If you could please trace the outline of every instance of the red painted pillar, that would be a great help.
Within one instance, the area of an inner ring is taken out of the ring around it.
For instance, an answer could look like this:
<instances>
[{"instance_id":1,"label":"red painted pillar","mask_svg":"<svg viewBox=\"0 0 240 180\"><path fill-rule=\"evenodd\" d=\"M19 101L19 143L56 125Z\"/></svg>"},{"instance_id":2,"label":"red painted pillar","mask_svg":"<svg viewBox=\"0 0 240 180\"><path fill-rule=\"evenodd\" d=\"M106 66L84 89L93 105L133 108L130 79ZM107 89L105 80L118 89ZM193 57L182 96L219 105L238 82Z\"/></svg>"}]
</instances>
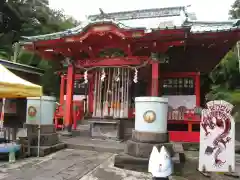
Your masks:
<instances>
[{"instance_id":1,"label":"red painted pillar","mask_svg":"<svg viewBox=\"0 0 240 180\"><path fill-rule=\"evenodd\" d=\"M196 106L198 106L199 107L201 103L200 100L201 95L200 94L200 85L201 87L200 80L200 73L196 73L198 74L195 76L195 88L196 102Z\"/></svg>"},{"instance_id":2,"label":"red painted pillar","mask_svg":"<svg viewBox=\"0 0 240 180\"><path fill-rule=\"evenodd\" d=\"M64 75L61 75L61 79L60 90L60 99L59 97L60 101L60 104L63 105L64 103L64 99L65 91L64 93L65 88L64 90L65 84L65 80Z\"/></svg>"},{"instance_id":3,"label":"red painted pillar","mask_svg":"<svg viewBox=\"0 0 240 180\"><path fill-rule=\"evenodd\" d=\"M158 96L159 90L159 84L158 80L159 70L158 64L159 65L157 62L153 62L152 65L152 79L151 83L152 81L151 88L151 96Z\"/></svg>"},{"instance_id":4,"label":"red painted pillar","mask_svg":"<svg viewBox=\"0 0 240 180\"><path fill-rule=\"evenodd\" d=\"M64 121L65 127L68 132L71 132L72 128L73 118L73 92L74 76L74 67L73 65L69 65L68 67L67 74L67 83L66 101L64 117Z\"/></svg>"},{"instance_id":5,"label":"red painted pillar","mask_svg":"<svg viewBox=\"0 0 240 180\"><path fill-rule=\"evenodd\" d=\"M90 80L89 81L88 97L88 108L90 113L93 113L93 100L94 102L93 97L94 87L94 83L93 79L94 81L94 76L91 76Z\"/></svg>"}]
</instances>

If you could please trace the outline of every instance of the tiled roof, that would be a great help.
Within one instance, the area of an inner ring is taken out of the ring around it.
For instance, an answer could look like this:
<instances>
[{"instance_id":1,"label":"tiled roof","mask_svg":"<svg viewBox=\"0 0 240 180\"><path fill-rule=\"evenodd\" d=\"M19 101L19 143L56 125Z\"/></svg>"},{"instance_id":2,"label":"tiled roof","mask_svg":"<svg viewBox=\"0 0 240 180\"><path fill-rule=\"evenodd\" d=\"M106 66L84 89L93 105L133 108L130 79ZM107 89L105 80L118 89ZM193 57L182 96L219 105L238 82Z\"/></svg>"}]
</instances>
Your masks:
<instances>
[{"instance_id":1,"label":"tiled roof","mask_svg":"<svg viewBox=\"0 0 240 180\"><path fill-rule=\"evenodd\" d=\"M185 11L179 8L179 16L174 16L176 15L175 10L172 12L172 16L170 17L163 16L159 17L155 14L155 16L146 18L146 13L144 18L137 18L135 19L131 18L127 20L116 21L107 14L102 16L102 18L96 19L95 15L90 17L95 20L88 19L75 28L70 29L60 32L50 34L28 37L23 37L23 41L32 41L43 40L56 39L67 36L75 35L80 33L90 26L95 24L106 23L110 23L124 29L138 29L140 28L146 30L146 32L150 32L156 30L178 28L182 28L187 27L191 28L191 32L194 33L215 32L222 31L228 31L240 28L240 20L232 20L220 22L193 21L189 21L186 15ZM154 9L155 11L158 9ZM133 11L129 11L128 13Z\"/></svg>"},{"instance_id":2,"label":"tiled roof","mask_svg":"<svg viewBox=\"0 0 240 180\"><path fill-rule=\"evenodd\" d=\"M186 26L191 26L191 32L194 33L214 32L229 31L234 30L240 28L240 20L238 19L236 20L232 20L220 22L215 22L197 21L187 21L183 24Z\"/></svg>"},{"instance_id":3,"label":"tiled roof","mask_svg":"<svg viewBox=\"0 0 240 180\"><path fill-rule=\"evenodd\" d=\"M34 67L25 65L23 64L16 63L9 61L1 59L0 60L0 64L1 64L7 68L11 70L21 71L22 72L26 72L31 74L35 74L42 75L44 74L44 70L43 70L39 68Z\"/></svg>"}]
</instances>

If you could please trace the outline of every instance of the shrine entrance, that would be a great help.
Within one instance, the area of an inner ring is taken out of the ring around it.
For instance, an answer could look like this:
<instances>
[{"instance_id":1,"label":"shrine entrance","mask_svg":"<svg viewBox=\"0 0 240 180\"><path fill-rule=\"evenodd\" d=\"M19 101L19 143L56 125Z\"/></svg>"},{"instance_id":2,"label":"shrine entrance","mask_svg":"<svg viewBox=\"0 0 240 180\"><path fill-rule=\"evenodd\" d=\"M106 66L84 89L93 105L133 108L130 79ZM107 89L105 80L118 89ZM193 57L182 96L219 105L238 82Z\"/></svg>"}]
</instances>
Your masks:
<instances>
[{"instance_id":1,"label":"shrine entrance","mask_svg":"<svg viewBox=\"0 0 240 180\"><path fill-rule=\"evenodd\" d=\"M130 69L126 68L103 68L95 71L93 79L94 79L93 86L94 86L93 93L94 91L93 98L93 113L92 117L102 118L105 117L111 117L115 119L118 118L128 118L128 114L130 106L129 105L131 97L129 96L131 95L129 89L131 89L131 80L132 74L130 73Z\"/></svg>"}]
</instances>

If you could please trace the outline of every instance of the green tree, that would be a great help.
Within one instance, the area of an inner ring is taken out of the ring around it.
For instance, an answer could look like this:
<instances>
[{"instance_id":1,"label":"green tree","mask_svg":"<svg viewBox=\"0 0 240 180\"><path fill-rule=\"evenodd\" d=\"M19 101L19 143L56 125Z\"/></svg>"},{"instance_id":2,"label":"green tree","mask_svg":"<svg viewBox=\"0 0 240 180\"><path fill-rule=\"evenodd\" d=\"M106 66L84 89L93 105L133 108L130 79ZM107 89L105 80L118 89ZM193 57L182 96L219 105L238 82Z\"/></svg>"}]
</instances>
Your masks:
<instances>
[{"instance_id":1,"label":"green tree","mask_svg":"<svg viewBox=\"0 0 240 180\"><path fill-rule=\"evenodd\" d=\"M240 75L238 51L237 47L234 47L221 61L209 75L209 76L212 81L211 87L211 91L206 95L206 99L210 100L214 100L218 99L225 100L235 105L235 116L239 117L240 115L238 112L240 112L240 91L239 89L240 85L239 78L240 80ZM236 0L232 6L231 10L229 11L230 19L236 19L240 17L240 0Z\"/></svg>"},{"instance_id":2,"label":"green tree","mask_svg":"<svg viewBox=\"0 0 240 180\"><path fill-rule=\"evenodd\" d=\"M233 19L238 19L240 16L240 0L236 0L232 6L231 10L229 12L230 18Z\"/></svg>"},{"instance_id":3,"label":"green tree","mask_svg":"<svg viewBox=\"0 0 240 180\"><path fill-rule=\"evenodd\" d=\"M6 41L0 44L0 58L6 59L20 63L37 67L44 69L46 72L42 78L42 84L45 93L49 94L54 93L58 96L59 90L59 77L54 74L55 68L54 63L50 63L50 61L43 60L42 58L35 54L30 52L25 51L15 44L13 49L13 42L18 41L21 36L31 36L44 34L56 32L65 30L75 26L79 23L71 17L65 16L62 11L56 10L49 8L48 4L48 0L8 0L7 4L18 13L22 20L22 25L17 32L18 36L17 35L18 39L13 41L8 40L12 38L6 36ZM16 55L15 50L19 51L17 58L13 58L17 56Z\"/></svg>"}]
</instances>

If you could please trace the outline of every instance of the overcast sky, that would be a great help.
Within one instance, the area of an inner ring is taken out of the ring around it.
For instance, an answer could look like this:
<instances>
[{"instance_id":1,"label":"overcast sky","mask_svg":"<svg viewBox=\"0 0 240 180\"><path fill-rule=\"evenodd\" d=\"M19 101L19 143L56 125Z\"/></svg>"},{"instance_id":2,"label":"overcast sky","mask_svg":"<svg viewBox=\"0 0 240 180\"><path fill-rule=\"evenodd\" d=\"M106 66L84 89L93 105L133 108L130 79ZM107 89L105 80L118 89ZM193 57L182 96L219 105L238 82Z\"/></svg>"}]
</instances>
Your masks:
<instances>
[{"instance_id":1,"label":"overcast sky","mask_svg":"<svg viewBox=\"0 0 240 180\"><path fill-rule=\"evenodd\" d=\"M176 6L182 5L181 6L191 5L191 11L194 11L196 13L198 20L202 20L207 21L207 20L212 21L216 20L217 21L225 20L229 19L228 12L235 0L114 0L56 0L49 0L51 7L55 9L63 9L65 12L65 14L73 16L76 20L84 20L88 14L89 15L99 13L99 8L102 8L106 12L113 12L131 10L143 9L156 8Z\"/></svg>"}]
</instances>

